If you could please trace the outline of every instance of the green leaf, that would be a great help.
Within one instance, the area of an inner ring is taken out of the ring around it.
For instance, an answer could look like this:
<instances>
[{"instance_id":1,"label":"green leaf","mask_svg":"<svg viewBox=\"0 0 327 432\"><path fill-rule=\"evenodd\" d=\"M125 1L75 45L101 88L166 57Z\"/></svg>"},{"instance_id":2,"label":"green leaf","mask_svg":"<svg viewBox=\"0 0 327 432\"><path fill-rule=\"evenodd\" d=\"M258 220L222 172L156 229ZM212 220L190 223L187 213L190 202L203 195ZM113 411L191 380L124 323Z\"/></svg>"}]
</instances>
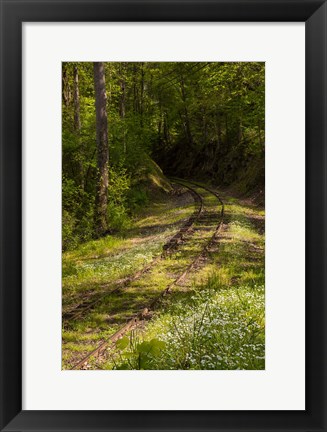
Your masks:
<instances>
[{"instance_id":1,"label":"green leaf","mask_svg":"<svg viewBox=\"0 0 327 432\"><path fill-rule=\"evenodd\" d=\"M152 339L150 342L151 351L150 351L153 356L158 356L163 348L165 347L165 342L161 341L158 339Z\"/></svg>"},{"instance_id":2,"label":"green leaf","mask_svg":"<svg viewBox=\"0 0 327 432\"><path fill-rule=\"evenodd\" d=\"M151 346L149 342L146 341L142 342L143 343L137 345L137 349L136 349L138 353L147 353L151 350Z\"/></svg>"},{"instance_id":3,"label":"green leaf","mask_svg":"<svg viewBox=\"0 0 327 432\"><path fill-rule=\"evenodd\" d=\"M133 358L134 356L135 355L131 352L127 352L129 351L125 352L122 354L122 357L127 359L129 358Z\"/></svg>"},{"instance_id":4,"label":"green leaf","mask_svg":"<svg viewBox=\"0 0 327 432\"><path fill-rule=\"evenodd\" d=\"M116 345L118 349L123 350L129 345L129 341L128 337L124 336L126 337L124 337L120 339L116 342Z\"/></svg>"},{"instance_id":5,"label":"green leaf","mask_svg":"<svg viewBox=\"0 0 327 432\"><path fill-rule=\"evenodd\" d=\"M128 370L129 368L129 367L128 363L124 363L120 365L115 369L120 370Z\"/></svg>"}]
</instances>

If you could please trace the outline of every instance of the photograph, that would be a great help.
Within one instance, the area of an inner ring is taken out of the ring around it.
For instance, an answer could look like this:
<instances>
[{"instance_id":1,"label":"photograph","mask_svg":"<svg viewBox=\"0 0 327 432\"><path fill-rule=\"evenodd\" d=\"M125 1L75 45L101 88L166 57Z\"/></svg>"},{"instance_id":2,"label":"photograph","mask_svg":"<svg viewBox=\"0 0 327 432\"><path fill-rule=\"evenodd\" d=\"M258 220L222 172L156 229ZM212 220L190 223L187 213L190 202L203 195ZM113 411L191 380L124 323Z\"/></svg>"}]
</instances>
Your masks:
<instances>
[{"instance_id":1,"label":"photograph","mask_svg":"<svg viewBox=\"0 0 327 432\"><path fill-rule=\"evenodd\" d=\"M66 370L265 370L265 62L75 62L62 62L62 359L61 368Z\"/></svg>"},{"instance_id":2,"label":"photograph","mask_svg":"<svg viewBox=\"0 0 327 432\"><path fill-rule=\"evenodd\" d=\"M0 309L0 432L22 431L147 432L327 432L327 358L326 233L327 209L326 154L327 120L327 0L209 0L119 0L22 0L18 1L0 0L1 33L0 112L1 124Z\"/></svg>"}]
</instances>

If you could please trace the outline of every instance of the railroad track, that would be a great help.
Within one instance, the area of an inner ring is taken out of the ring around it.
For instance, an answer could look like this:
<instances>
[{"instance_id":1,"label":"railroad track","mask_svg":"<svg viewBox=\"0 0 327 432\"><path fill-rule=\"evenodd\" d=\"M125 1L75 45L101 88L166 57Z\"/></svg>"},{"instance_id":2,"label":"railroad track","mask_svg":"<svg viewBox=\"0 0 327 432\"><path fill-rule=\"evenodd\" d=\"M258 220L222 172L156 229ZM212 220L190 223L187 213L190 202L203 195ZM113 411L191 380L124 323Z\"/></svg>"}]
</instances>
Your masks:
<instances>
[{"instance_id":1,"label":"railroad track","mask_svg":"<svg viewBox=\"0 0 327 432\"><path fill-rule=\"evenodd\" d=\"M104 291L98 291L93 295L89 295L75 307L63 312L62 317L63 324L66 325L71 321L75 321L91 310L107 296L116 293L129 286L132 282L136 281L151 270L160 260L166 258L171 253L176 250L183 241L186 235L191 231L194 224L199 218L203 211L203 201L201 196L194 190L186 185L182 185L193 195L194 202L198 204L192 215L187 220L179 231L164 244L162 254L156 257L148 264L138 271L127 277L114 282L112 289L107 289Z\"/></svg>"},{"instance_id":2,"label":"railroad track","mask_svg":"<svg viewBox=\"0 0 327 432\"><path fill-rule=\"evenodd\" d=\"M201 221L200 216L205 223L205 218L203 214L203 199L194 188L194 187L203 189L216 197L221 207L218 223L215 226L213 233L203 245L200 251L181 273L171 282L159 294L146 304L116 332L98 345L98 347L84 357L74 365L71 369L76 370L80 369L86 366L90 359L94 357L99 356L110 346L111 346L124 335L129 331L135 328L147 319L154 308L161 299L172 291L173 287L181 283L192 270L197 267L200 261L208 254L220 231L223 223L224 215L224 203L216 192L205 186L192 182L185 182L184 180L173 178L172 181L186 187L195 194L201 198L201 211L199 211L198 216L192 223L190 226L194 224L195 220Z\"/></svg>"}]
</instances>

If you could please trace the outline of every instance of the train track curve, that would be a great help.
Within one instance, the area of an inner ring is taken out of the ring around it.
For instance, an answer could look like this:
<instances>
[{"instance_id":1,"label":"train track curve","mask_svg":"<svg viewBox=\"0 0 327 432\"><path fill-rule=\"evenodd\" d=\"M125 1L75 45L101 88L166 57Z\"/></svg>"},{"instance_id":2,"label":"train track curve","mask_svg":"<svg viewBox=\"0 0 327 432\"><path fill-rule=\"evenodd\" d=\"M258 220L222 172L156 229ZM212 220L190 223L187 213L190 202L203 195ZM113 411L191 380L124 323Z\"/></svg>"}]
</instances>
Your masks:
<instances>
[{"instance_id":1,"label":"train track curve","mask_svg":"<svg viewBox=\"0 0 327 432\"><path fill-rule=\"evenodd\" d=\"M76 306L68 310L63 312L62 317L63 325L71 321L75 321L91 310L107 296L116 293L125 288L142 277L143 275L147 273L161 260L165 258L173 251L175 251L185 238L191 231L194 224L199 218L203 211L203 201L201 196L194 190L186 185L183 185L191 194L194 200L194 203L197 204L195 210L179 230L162 246L162 253L153 259L146 266L134 273L124 278L114 282L111 289L95 293L95 299L89 296L83 300Z\"/></svg>"},{"instance_id":2,"label":"train track curve","mask_svg":"<svg viewBox=\"0 0 327 432\"><path fill-rule=\"evenodd\" d=\"M110 346L114 346L115 342L125 335L129 331L135 328L147 319L154 308L163 297L172 292L174 286L178 285L196 267L203 257L207 255L212 245L218 236L224 221L224 204L219 195L212 189L198 183L183 180L176 178L170 178L173 182L189 189L194 196L200 197L201 203L198 209L197 217L191 221L187 222L189 228L194 225L195 221L200 221L205 218L203 199L197 190L200 189L207 191L209 194L214 195L219 203L220 210L217 222L209 238L203 245L201 249L179 275L171 282L155 297L146 304L136 313L122 326L114 333L103 341L92 351L86 355L74 365L71 369L76 370L84 368L93 357L98 357ZM169 253L177 242L171 240L171 246L167 248Z\"/></svg>"}]
</instances>

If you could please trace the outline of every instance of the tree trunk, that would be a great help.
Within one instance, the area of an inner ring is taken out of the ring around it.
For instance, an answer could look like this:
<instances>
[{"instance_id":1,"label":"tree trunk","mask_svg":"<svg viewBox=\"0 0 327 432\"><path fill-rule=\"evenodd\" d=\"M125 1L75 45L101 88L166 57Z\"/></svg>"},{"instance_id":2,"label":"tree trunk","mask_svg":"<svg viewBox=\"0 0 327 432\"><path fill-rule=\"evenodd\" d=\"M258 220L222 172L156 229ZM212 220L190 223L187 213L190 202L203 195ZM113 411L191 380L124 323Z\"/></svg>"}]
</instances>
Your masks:
<instances>
[{"instance_id":1,"label":"tree trunk","mask_svg":"<svg viewBox=\"0 0 327 432\"><path fill-rule=\"evenodd\" d=\"M79 84L78 66L75 66L74 69L74 129L77 137L78 143L79 153L79 157L78 164L79 162L80 180L80 185L83 191L84 189L84 181L83 158L83 150L81 140L81 130L80 107Z\"/></svg>"},{"instance_id":2,"label":"tree trunk","mask_svg":"<svg viewBox=\"0 0 327 432\"><path fill-rule=\"evenodd\" d=\"M125 155L126 153L126 128L125 124L126 104L126 90L125 69L125 63L121 63L120 66L120 88L121 92L120 97L120 116L122 120L123 124L123 151Z\"/></svg>"},{"instance_id":3,"label":"tree trunk","mask_svg":"<svg viewBox=\"0 0 327 432\"><path fill-rule=\"evenodd\" d=\"M163 125L164 141L166 145L166 147L170 148L170 134L168 121L167 117L167 113L164 113Z\"/></svg>"},{"instance_id":4,"label":"tree trunk","mask_svg":"<svg viewBox=\"0 0 327 432\"><path fill-rule=\"evenodd\" d=\"M143 118L144 100L144 79L145 73L144 68L144 64L142 61L141 66L141 72L140 91L140 123L142 129L143 127Z\"/></svg>"},{"instance_id":5,"label":"tree trunk","mask_svg":"<svg viewBox=\"0 0 327 432\"><path fill-rule=\"evenodd\" d=\"M71 95L70 90L68 77L67 72L67 68L66 63L62 63L62 95L64 103L67 107L69 104L71 99Z\"/></svg>"},{"instance_id":6,"label":"tree trunk","mask_svg":"<svg viewBox=\"0 0 327 432\"><path fill-rule=\"evenodd\" d=\"M186 94L185 89L184 78L185 77L181 76L181 82L180 80L181 88L181 92L183 104L184 114L184 123L185 131L189 146L193 148L193 135L192 137L190 122L189 115L187 107Z\"/></svg>"},{"instance_id":7,"label":"tree trunk","mask_svg":"<svg viewBox=\"0 0 327 432\"><path fill-rule=\"evenodd\" d=\"M137 78L137 66L135 62L133 65L133 75L132 79L133 83L133 104L134 112L135 114L139 112L138 107L138 103Z\"/></svg>"},{"instance_id":8,"label":"tree trunk","mask_svg":"<svg viewBox=\"0 0 327 432\"><path fill-rule=\"evenodd\" d=\"M108 191L108 170L109 158L108 135L108 127L106 105L107 98L106 95L104 65L102 62L94 62L94 74L95 96L96 118L97 155L97 161L98 173L95 216L95 228L98 236L103 235L108 229L107 217Z\"/></svg>"},{"instance_id":9,"label":"tree trunk","mask_svg":"<svg viewBox=\"0 0 327 432\"><path fill-rule=\"evenodd\" d=\"M202 127L203 133L202 131L203 141L202 146L206 147L207 143L207 138L208 128L206 116L206 110L204 106L201 108L202 114Z\"/></svg>"},{"instance_id":10,"label":"tree trunk","mask_svg":"<svg viewBox=\"0 0 327 432\"><path fill-rule=\"evenodd\" d=\"M213 165L213 169L215 169L217 160L218 153L220 149L220 146L222 142L221 122L220 115L221 114L217 114L215 123L217 136L217 142L214 149L213 162L212 167Z\"/></svg>"}]
</instances>

